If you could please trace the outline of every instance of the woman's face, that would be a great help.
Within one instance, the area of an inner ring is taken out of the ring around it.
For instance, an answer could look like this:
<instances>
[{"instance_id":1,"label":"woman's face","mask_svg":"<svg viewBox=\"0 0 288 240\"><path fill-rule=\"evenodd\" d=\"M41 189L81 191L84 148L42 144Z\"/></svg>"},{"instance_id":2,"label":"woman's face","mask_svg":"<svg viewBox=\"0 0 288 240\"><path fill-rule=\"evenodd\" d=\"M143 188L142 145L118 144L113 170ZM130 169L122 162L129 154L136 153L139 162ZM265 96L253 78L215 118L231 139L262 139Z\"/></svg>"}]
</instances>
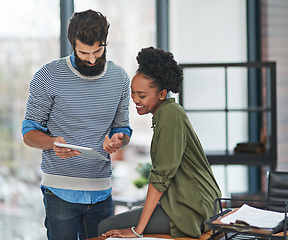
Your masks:
<instances>
[{"instance_id":1,"label":"woman's face","mask_svg":"<svg viewBox=\"0 0 288 240\"><path fill-rule=\"evenodd\" d=\"M131 96L133 100L136 105L136 108L139 115L142 115L150 113L154 114L161 104L166 97L167 93L167 89L161 90L159 93L159 89L156 86L152 85L152 80L146 77L141 73L137 73L133 78L132 80L131 87Z\"/></svg>"}]
</instances>

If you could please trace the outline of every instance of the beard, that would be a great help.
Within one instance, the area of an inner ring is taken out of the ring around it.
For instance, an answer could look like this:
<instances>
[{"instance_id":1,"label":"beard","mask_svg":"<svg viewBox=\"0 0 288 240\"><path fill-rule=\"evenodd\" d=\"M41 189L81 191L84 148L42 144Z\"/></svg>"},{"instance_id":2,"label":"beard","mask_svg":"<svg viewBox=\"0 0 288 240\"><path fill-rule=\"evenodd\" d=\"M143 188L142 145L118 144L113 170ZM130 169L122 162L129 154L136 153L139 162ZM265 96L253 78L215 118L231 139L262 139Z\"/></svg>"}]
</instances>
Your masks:
<instances>
[{"instance_id":1,"label":"beard","mask_svg":"<svg viewBox=\"0 0 288 240\"><path fill-rule=\"evenodd\" d=\"M77 71L79 71L82 75L87 76L95 76L99 75L104 71L106 60L106 47L102 55L102 56L96 59L96 64L93 66L91 66L87 65L88 61L82 60L79 58L76 52L77 51L74 51L75 59L75 63Z\"/></svg>"}]
</instances>

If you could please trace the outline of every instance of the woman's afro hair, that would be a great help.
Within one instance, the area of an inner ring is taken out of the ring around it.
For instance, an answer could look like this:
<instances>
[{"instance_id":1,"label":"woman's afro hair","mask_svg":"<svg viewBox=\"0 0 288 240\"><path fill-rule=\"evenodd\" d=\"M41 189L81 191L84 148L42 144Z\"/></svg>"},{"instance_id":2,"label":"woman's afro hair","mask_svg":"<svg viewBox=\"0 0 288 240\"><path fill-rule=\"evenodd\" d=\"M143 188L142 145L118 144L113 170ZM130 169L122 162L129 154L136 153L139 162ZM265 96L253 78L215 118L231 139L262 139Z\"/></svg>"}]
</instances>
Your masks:
<instances>
[{"instance_id":1,"label":"woman's afro hair","mask_svg":"<svg viewBox=\"0 0 288 240\"><path fill-rule=\"evenodd\" d=\"M170 91L174 93L180 92L183 79L183 74L182 70L175 60L172 53L164 51L164 50L152 47L147 47L149 48L144 48L139 52L137 57L137 61L139 65L137 72L143 74L153 80L153 84L157 86L161 90L165 89L169 92Z\"/></svg>"}]
</instances>

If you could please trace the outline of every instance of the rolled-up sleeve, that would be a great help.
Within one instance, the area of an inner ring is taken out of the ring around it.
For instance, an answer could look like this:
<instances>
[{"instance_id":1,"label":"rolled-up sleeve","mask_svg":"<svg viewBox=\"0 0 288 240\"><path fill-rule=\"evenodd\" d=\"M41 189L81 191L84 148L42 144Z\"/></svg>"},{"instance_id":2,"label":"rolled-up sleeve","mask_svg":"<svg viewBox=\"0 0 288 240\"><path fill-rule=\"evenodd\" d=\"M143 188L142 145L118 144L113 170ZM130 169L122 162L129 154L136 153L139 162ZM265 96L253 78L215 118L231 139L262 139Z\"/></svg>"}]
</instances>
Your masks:
<instances>
[{"instance_id":1,"label":"rolled-up sleeve","mask_svg":"<svg viewBox=\"0 0 288 240\"><path fill-rule=\"evenodd\" d=\"M117 133L121 133L125 134L131 138L133 130L128 126L127 127L117 128L112 128L109 135L110 139L113 135L113 134Z\"/></svg>"},{"instance_id":2,"label":"rolled-up sleeve","mask_svg":"<svg viewBox=\"0 0 288 240\"><path fill-rule=\"evenodd\" d=\"M177 112L174 108L171 108L167 111L161 111L161 114L153 116L154 125L154 132L152 141L151 146L151 157L153 168L150 173L149 181L157 190L161 191L165 191L169 188L170 184L170 180L174 177L180 165L185 148L186 144L186 138L183 123Z\"/></svg>"},{"instance_id":3,"label":"rolled-up sleeve","mask_svg":"<svg viewBox=\"0 0 288 240\"><path fill-rule=\"evenodd\" d=\"M23 120L22 125L22 136L23 136L27 133L33 130L37 130L42 132L46 132L49 130L45 127L44 127L37 123L31 120Z\"/></svg>"},{"instance_id":4,"label":"rolled-up sleeve","mask_svg":"<svg viewBox=\"0 0 288 240\"><path fill-rule=\"evenodd\" d=\"M150 173L149 180L149 181L157 190L163 192L161 191L166 191L169 187L170 183L170 179L168 177L160 175L154 170L152 169Z\"/></svg>"}]
</instances>

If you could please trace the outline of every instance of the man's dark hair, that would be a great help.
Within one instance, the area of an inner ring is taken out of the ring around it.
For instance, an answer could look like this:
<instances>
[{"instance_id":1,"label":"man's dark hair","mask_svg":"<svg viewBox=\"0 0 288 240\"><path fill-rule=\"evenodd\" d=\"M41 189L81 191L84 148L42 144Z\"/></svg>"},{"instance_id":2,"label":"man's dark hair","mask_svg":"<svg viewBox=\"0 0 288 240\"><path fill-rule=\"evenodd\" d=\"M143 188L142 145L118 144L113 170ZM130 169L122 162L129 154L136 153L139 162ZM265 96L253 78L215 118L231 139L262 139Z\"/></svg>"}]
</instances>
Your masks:
<instances>
[{"instance_id":1,"label":"man's dark hair","mask_svg":"<svg viewBox=\"0 0 288 240\"><path fill-rule=\"evenodd\" d=\"M100 41L100 46L107 46L106 39L107 41L108 30L110 26L105 16L98 12L91 10L87 10L82 12L75 12L70 19L68 25L68 31L67 36L73 49L75 49L75 40L77 39L84 44L91 46L96 42Z\"/></svg>"}]
</instances>

